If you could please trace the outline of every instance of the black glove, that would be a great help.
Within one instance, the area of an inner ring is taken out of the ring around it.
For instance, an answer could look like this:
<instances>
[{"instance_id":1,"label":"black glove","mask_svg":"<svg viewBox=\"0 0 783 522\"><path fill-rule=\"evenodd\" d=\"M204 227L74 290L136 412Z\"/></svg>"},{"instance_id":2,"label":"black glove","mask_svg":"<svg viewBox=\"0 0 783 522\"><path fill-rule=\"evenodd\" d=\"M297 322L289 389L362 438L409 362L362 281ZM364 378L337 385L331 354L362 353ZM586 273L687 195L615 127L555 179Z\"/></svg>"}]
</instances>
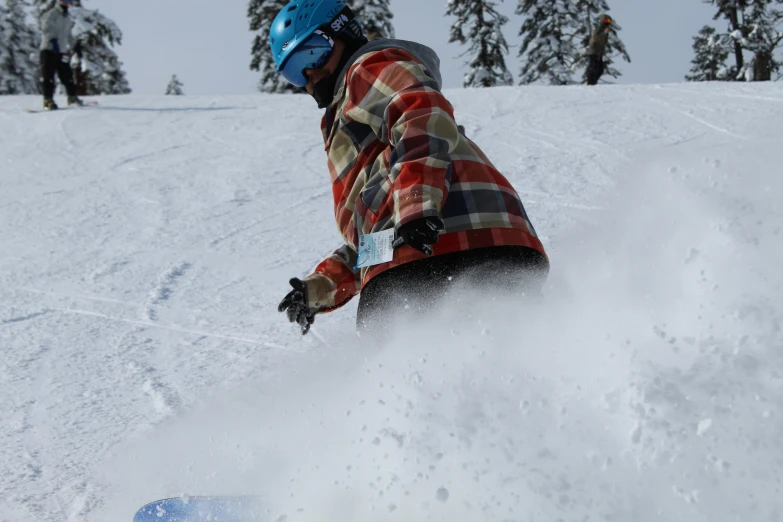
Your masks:
<instances>
[{"instance_id":1,"label":"black glove","mask_svg":"<svg viewBox=\"0 0 783 522\"><path fill-rule=\"evenodd\" d=\"M438 242L438 235L445 227L443 221L437 217L432 216L413 220L399 227L397 232L398 236L393 243L394 250L405 244L429 256L433 253L431 246Z\"/></svg>"},{"instance_id":2,"label":"black glove","mask_svg":"<svg viewBox=\"0 0 783 522\"><path fill-rule=\"evenodd\" d=\"M304 282L297 278L292 278L289 282L294 289L287 294L278 307L278 312L286 312L288 318L290 322L299 324L303 336L309 331L311 325L314 321L314 314L311 314L307 302L306 286Z\"/></svg>"},{"instance_id":3,"label":"black glove","mask_svg":"<svg viewBox=\"0 0 783 522\"><path fill-rule=\"evenodd\" d=\"M76 41L76 42L73 47L73 52L77 57L81 59L82 57L82 46L80 41Z\"/></svg>"}]
</instances>

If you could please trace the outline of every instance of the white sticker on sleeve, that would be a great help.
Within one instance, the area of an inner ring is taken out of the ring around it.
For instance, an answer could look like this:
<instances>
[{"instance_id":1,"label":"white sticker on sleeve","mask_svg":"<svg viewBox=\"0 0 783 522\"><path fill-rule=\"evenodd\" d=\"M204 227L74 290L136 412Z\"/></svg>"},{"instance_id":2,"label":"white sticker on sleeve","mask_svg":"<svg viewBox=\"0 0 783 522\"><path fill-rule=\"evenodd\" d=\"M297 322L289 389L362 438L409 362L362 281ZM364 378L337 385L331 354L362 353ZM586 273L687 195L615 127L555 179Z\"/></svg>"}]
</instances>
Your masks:
<instances>
[{"instance_id":1,"label":"white sticker on sleeve","mask_svg":"<svg viewBox=\"0 0 783 522\"><path fill-rule=\"evenodd\" d=\"M392 261L394 251L393 247L394 235L394 230L391 229L371 234L360 235L358 249L358 257L356 269L364 268Z\"/></svg>"}]
</instances>

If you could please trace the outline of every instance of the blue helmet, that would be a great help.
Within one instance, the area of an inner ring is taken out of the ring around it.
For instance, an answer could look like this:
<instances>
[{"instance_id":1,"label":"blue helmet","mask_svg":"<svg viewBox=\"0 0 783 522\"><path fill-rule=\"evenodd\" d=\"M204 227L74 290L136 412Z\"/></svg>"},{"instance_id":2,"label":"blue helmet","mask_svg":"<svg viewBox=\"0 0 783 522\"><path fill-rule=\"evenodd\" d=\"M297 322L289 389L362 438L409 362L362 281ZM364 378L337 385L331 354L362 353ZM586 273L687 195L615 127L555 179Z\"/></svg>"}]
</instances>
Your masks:
<instances>
[{"instance_id":1,"label":"blue helmet","mask_svg":"<svg viewBox=\"0 0 783 522\"><path fill-rule=\"evenodd\" d=\"M336 21L347 6L342 0L292 0L277 14L270 28L269 43L278 71L280 71L286 60L296 48L321 27L331 25L334 33L338 33L351 20L343 20L339 27L333 27L332 23Z\"/></svg>"}]
</instances>

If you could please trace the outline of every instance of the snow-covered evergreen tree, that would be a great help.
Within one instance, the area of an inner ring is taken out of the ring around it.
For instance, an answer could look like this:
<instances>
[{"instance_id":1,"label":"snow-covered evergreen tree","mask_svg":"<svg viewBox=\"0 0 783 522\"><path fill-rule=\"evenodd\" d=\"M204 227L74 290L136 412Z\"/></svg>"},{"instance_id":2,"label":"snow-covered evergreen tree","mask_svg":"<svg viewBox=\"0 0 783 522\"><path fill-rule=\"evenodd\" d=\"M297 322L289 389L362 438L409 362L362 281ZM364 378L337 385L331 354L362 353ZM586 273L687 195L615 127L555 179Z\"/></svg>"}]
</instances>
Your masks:
<instances>
[{"instance_id":1,"label":"snow-covered evergreen tree","mask_svg":"<svg viewBox=\"0 0 783 522\"><path fill-rule=\"evenodd\" d=\"M590 37L595 29L596 23L601 15L610 14L610 7L607 0L573 0L575 5L575 11L582 20L577 35L583 47L587 45ZM611 27L604 57L605 70L604 74L616 78L622 75L613 65L618 58L630 63L631 59L619 35L622 28L614 19ZM586 67L586 60L577 59L575 67Z\"/></svg>"},{"instance_id":2,"label":"snow-covered evergreen tree","mask_svg":"<svg viewBox=\"0 0 783 522\"><path fill-rule=\"evenodd\" d=\"M98 12L81 8L72 8L76 24L74 30L74 38L82 44L83 56L80 65L85 74L86 84L86 94L90 95L101 94L129 94L131 90L121 63L111 47L121 44L122 34L115 23Z\"/></svg>"},{"instance_id":3,"label":"snow-covered evergreen tree","mask_svg":"<svg viewBox=\"0 0 783 522\"><path fill-rule=\"evenodd\" d=\"M518 54L522 59L523 63L520 73L520 84L529 84L543 80L552 85L565 85L573 83L573 66L579 52L579 47L575 42L579 32L580 24L573 0L520 0L515 13L525 17L519 33L523 38Z\"/></svg>"},{"instance_id":4,"label":"snow-covered evergreen tree","mask_svg":"<svg viewBox=\"0 0 783 522\"><path fill-rule=\"evenodd\" d=\"M769 0L753 1L746 12L745 27L746 35L742 42L743 48L752 53L752 60L750 61L748 78L756 81L770 81L773 73L781 70L781 59L775 55L776 51L783 41L783 29L781 25L783 21L783 10L773 4L783 4L780 0L773 3Z\"/></svg>"},{"instance_id":5,"label":"snow-covered evergreen tree","mask_svg":"<svg viewBox=\"0 0 783 522\"><path fill-rule=\"evenodd\" d=\"M32 1L34 8L34 15L38 18L45 12L57 5L57 0L34 0Z\"/></svg>"},{"instance_id":6,"label":"snow-covered evergreen tree","mask_svg":"<svg viewBox=\"0 0 783 522\"><path fill-rule=\"evenodd\" d=\"M350 7L356 16L363 25L370 22L379 29L382 36L388 38L394 38L395 34L392 22L393 15L390 10L389 4L389 0L346 0L346 4Z\"/></svg>"},{"instance_id":7,"label":"snow-covered evergreen tree","mask_svg":"<svg viewBox=\"0 0 783 522\"><path fill-rule=\"evenodd\" d=\"M5 7L0 3L0 95L17 94L36 94L40 92L37 37L35 28L29 25L22 0L5 0Z\"/></svg>"},{"instance_id":8,"label":"snow-covered evergreen tree","mask_svg":"<svg viewBox=\"0 0 783 522\"><path fill-rule=\"evenodd\" d=\"M122 69L122 65L113 49L114 45L121 45L122 33L116 24L97 10L83 9L81 0L73 0L69 12L75 24L73 31L74 43L79 42L83 55L81 59L74 58L70 64L79 68L84 74L87 95L106 94L127 94L131 92L125 73ZM39 15L56 5L56 0L34 0L36 9Z\"/></svg>"},{"instance_id":9,"label":"snow-covered evergreen tree","mask_svg":"<svg viewBox=\"0 0 783 522\"><path fill-rule=\"evenodd\" d=\"M727 23L727 31L724 33L718 33L722 36L727 34L733 38L733 48L735 63L733 70L736 74L731 78L726 79L744 79L745 61L741 43L742 35L742 12L747 6L749 0L704 0L704 2L713 5L718 9L713 18L715 20L724 19Z\"/></svg>"},{"instance_id":10,"label":"snow-covered evergreen tree","mask_svg":"<svg viewBox=\"0 0 783 522\"><path fill-rule=\"evenodd\" d=\"M781 33L781 23L783 23L783 0L703 0L717 8L713 19L725 22L726 30L718 35L731 39L734 62L732 67L734 74L730 79L742 81L755 79L760 80L770 79L772 72L780 69L781 63L774 53L783 41Z\"/></svg>"},{"instance_id":11,"label":"snow-covered evergreen tree","mask_svg":"<svg viewBox=\"0 0 783 522\"><path fill-rule=\"evenodd\" d=\"M293 92L306 92L292 85L277 72L275 63L269 47L269 34L272 22L280 10L287 4L289 0L249 0L247 12L250 30L256 33L252 44L250 70L261 71L261 77L258 84L258 90L262 92L274 93Z\"/></svg>"},{"instance_id":12,"label":"snow-covered evergreen tree","mask_svg":"<svg viewBox=\"0 0 783 522\"><path fill-rule=\"evenodd\" d=\"M166 90L165 95L184 95L183 89L183 84L179 80L175 73L171 78Z\"/></svg>"},{"instance_id":13,"label":"snow-covered evergreen tree","mask_svg":"<svg viewBox=\"0 0 783 522\"><path fill-rule=\"evenodd\" d=\"M508 52L508 46L502 31L502 26L508 22L508 18L498 13L495 7L497 2L493 0L448 0L446 14L458 18L451 26L449 42L457 42L471 46L467 52L471 57L466 63L470 69L463 79L463 87L488 87L512 84L513 78L506 65L505 56Z\"/></svg>"},{"instance_id":14,"label":"snow-covered evergreen tree","mask_svg":"<svg viewBox=\"0 0 783 522\"><path fill-rule=\"evenodd\" d=\"M684 78L689 81L712 81L723 80L734 76L734 72L725 65L729 55L731 43L724 37L718 34L715 28L705 25L700 31L698 36L693 38L693 49L695 54L689 74Z\"/></svg>"}]
</instances>

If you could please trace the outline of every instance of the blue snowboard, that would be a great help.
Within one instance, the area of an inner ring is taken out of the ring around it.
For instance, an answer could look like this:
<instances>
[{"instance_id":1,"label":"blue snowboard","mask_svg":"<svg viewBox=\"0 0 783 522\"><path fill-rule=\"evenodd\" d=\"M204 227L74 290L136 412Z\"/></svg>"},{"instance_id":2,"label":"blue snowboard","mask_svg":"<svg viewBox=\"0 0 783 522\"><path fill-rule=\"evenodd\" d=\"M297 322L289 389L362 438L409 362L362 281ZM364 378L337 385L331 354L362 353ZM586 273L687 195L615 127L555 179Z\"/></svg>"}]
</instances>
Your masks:
<instances>
[{"instance_id":1,"label":"blue snowboard","mask_svg":"<svg viewBox=\"0 0 783 522\"><path fill-rule=\"evenodd\" d=\"M149 503L139 509L133 518L133 522L257 522L262 520L262 511L259 498L252 496L196 496L192 497L178 497L159 500Z\"/></svg>"}]
</instances>

